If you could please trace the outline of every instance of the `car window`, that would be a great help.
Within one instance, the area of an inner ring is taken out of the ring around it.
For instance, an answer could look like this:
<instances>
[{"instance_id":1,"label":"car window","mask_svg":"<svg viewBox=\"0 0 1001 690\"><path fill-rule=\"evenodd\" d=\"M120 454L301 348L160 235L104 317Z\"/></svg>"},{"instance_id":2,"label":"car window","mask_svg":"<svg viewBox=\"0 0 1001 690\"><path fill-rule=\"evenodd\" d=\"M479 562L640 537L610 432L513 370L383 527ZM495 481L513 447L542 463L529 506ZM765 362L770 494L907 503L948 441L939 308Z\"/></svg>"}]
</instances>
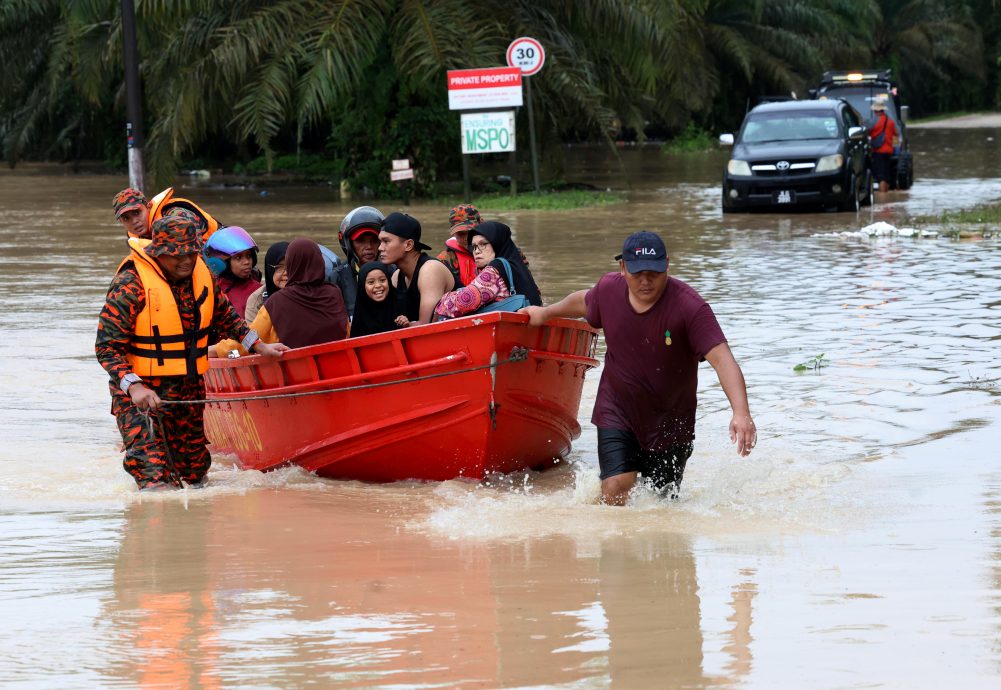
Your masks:
<instances>
[{"instance_id":1,"label":"car window","mask_svg":"<svg viewBox=\"0 0 1001 690\"><path fill-rule=\"evenodd\" d=\"M741 142L746 143L758 143L772 141L787 141L841 138L836 112L806 112L783 112L751 113L748 117L741 134Z\"/></svg>"},{"instance_id":2,"label":"car window","mask_svg":"<svg viewBox=\"0 0 1001 690\"><path fill-rule=\"evenodd\" d=\"M887 100L887 113L892 120L898 121L895 105L893 100L885 89L877 88L852 87L848 88L827 89L821 98L840 98L848 101L862 116L863 121L871 120L873 115L871 108L872 103L878 96Z\"/></svg>"}]
</instances>

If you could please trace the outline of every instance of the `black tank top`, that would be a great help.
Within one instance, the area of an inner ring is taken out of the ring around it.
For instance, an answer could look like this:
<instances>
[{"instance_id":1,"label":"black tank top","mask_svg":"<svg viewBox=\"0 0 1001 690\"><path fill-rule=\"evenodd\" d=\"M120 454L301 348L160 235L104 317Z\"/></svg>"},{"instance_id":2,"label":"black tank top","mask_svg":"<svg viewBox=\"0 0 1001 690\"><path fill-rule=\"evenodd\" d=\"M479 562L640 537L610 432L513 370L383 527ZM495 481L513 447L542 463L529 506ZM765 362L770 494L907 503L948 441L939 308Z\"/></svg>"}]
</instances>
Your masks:
<instances>
[{"instance_id":1,"label":"black tank top","mask_svg":"<svg viewBox=\"0 0 1001 690\"><path fill-rule=\"evenodd\" d=\"M397 283L396 296L398 313L405 315L411 321L418 321L420 317L420 308L421 298L418 286L419 274L425 262L437 261L422 251L416 263L412 279L405 284L406 277L401 273ZM461 282L457 277L453 276L453 290L463 286Z\"/></svg>"}]
</instances>

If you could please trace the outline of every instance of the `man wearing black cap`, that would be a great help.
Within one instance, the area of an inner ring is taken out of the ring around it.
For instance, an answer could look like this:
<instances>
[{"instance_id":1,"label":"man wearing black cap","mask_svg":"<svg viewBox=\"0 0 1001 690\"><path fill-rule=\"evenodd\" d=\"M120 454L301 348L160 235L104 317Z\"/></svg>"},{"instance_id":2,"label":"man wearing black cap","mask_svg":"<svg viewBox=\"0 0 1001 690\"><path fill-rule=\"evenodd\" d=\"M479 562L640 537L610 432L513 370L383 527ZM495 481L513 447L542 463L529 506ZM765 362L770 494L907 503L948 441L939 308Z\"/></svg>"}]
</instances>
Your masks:
<instances>
[{"instance_id":1,"label":"man wearing black cap","mask_svg":"<svg viewBox=\"0 0 1001 690\"><path fill-rule=\"evenodd\" d=\"M651 232L636 232L627 238L618 259L619 271L604 275L592 289L577 291L549 307L528 307L522 310L535 326L555 317L585 317L590 325L604 330L607 351L591 422L598 427L598 450L604 503L624 505L640 473L658 490L676 498L687 460L693 450L698 363L707 359L714 368L733 411L728 430L740 456L747 456L756 443L756 430L750 414L744 379L710 306L690 286L667 274L668 255L661 237Z\"/></svg>"},{"instance_id":2,"label":"man wearing black cap","mask_svg":"<svg viewBox=\"0 0 1001 690\"><path fill-rule=\"evenodd\" d=\"M384 219L379 236L379 260L385 264L396 264L398 270L392 275L392 283L396 292L402 312L413 325L430 323L436 305L444 294L462 285L457 285L452 273L442 262L433 259L423 251L432 249L421 241L421 225L416 219L404 213L394 212Z\"/></svg>"}]
</instances>

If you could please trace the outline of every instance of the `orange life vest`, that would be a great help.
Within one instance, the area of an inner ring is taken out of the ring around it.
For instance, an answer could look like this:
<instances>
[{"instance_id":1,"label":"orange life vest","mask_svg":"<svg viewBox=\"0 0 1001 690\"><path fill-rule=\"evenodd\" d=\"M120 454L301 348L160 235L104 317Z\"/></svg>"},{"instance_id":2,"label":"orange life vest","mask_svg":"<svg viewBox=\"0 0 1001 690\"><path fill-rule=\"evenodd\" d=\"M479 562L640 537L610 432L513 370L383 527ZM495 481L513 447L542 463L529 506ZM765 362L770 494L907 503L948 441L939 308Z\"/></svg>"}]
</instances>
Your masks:
<instances>
[{"instance_id":1,"label":"orange life vest","mask_svg":"<svg viewBox=\"0 0 1001 690\"><path fill-rule=\"evenodd\" d=\"M217 220L192 201L174 196L174 189L170 186L152 198L148 218L148 224L151 230L154 221L162 217L169 208L179 207L184 208L193 212L205 221L206 228L200 237L203 245L220 226Z\"/></svg>"},{"instance_id":2,"label":"orange life vest","mask_svg":"<svg viewBox=\"0 0 1001 690\"><path fill-rule=\"evenodd\" d=\"M204 374L209 365L207 353L209 332L214 312L214 290L212 274L200 256L197 257L192 277L196 308L194 330L184 330L179 310L168 282L157 262L142 250L150 241L133 238L128 241L132 253L119 268L131 261L139 276L145 293L145 305L137 318L127 357L133 371L141 377L174 376Z\"/></svg>"}]
</instances>

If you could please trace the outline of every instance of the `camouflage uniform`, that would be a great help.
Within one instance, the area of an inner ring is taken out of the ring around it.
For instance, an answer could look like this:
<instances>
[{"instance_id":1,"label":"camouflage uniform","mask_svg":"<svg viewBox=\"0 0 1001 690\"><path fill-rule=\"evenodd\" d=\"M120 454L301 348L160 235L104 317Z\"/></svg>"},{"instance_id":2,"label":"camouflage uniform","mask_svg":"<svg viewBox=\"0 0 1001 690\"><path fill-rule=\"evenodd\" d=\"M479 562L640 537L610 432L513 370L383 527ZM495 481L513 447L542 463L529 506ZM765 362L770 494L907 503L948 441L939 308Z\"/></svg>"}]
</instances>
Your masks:
<instances>
[{"instance_id":1,"label":"camouflage uniform","mask_svg":"<svg viewBox=\"0 0 1001 690\"><path fill-rule=\"evenodd\" d=\"M137 318L145 306L145 292L138 273L131 263L126 263L113 280L99 319L95 349L98 360L108 373L112 401L111 412L116 418L126 451L124 467L140 488L183 480L188 483L199 483L204 477L212 461L206 447L203 420L203 405L165 405L157 411L169 444L164 443L160 429L154 422L152 434L148 427L145 415L136 407L128 393L122 390L122 378L133 372L127 356ZM146 251L152 256L188 254L198 246L196 225L182 216L169 216L154 222L153 241ZM204 378L196 376L163 376L141 381L164 400L196 400L205 398ZM212 325L218 332L253 346L257 338L214 283L214 304ZM193 329L195 320L195 298L192 280L188 279L170 285L184 329ZM171 476L168 454L168 444L176 476Z\"/></svg>"}]
</instances>

